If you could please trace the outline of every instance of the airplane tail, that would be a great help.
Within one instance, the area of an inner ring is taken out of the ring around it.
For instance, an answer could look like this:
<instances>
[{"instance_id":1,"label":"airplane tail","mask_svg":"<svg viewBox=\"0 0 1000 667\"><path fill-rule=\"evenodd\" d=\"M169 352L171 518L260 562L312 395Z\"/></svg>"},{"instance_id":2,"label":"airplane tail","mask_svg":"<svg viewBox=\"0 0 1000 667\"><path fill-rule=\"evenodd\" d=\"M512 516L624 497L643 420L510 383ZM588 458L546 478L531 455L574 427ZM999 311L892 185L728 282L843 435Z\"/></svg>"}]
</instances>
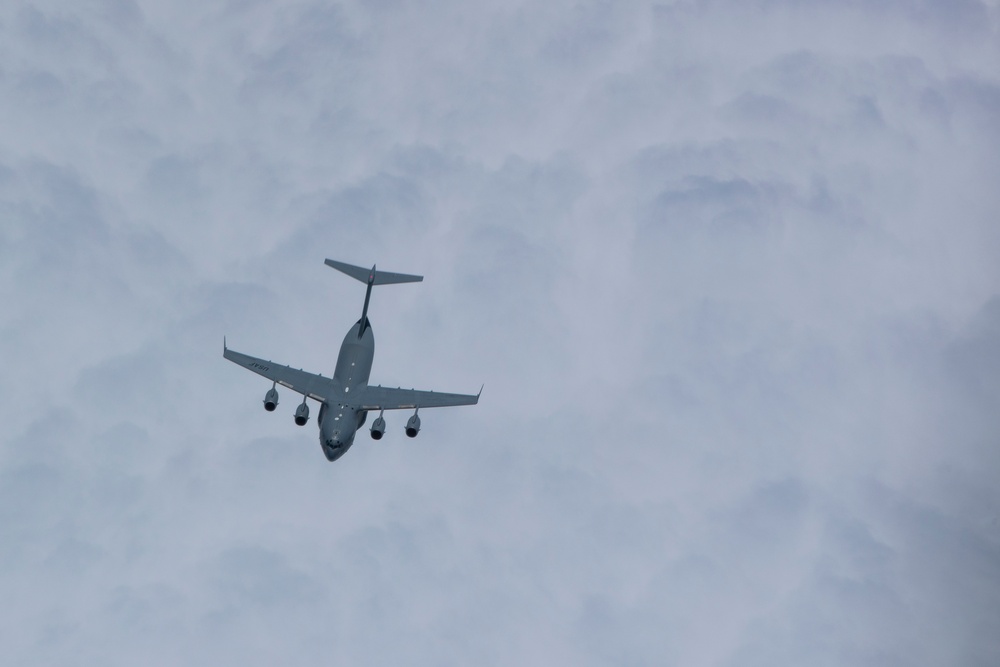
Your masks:
<instances>
[{"instance_id":1,"label":"airplane tail","mask_svg":"<svg viewBox=\"0 0 1000 667\"><path fill-rule=\"evenodd\" d=\"M418 282L423 280L423 276L388 272L376 270L375 266L369 269L329 259L325 259L325 264L363 283L370 285L376 285Z\"/></svg>"},{"instance_id":2,"label":"airplane tail","mask_svg":"<svg viewBox=\"0 0 1000 667\"><path fill-rule=\"evenodd\" d=\"M377 271L375 266L369 269L329 259L325 259L325 264L342 272L367 285L365 299L361 317L358 322L358 338L362 338L366 330L370 325L367 316L373 285L415 282L423 281L423 276Z\"/></svg>"}]
</instances>

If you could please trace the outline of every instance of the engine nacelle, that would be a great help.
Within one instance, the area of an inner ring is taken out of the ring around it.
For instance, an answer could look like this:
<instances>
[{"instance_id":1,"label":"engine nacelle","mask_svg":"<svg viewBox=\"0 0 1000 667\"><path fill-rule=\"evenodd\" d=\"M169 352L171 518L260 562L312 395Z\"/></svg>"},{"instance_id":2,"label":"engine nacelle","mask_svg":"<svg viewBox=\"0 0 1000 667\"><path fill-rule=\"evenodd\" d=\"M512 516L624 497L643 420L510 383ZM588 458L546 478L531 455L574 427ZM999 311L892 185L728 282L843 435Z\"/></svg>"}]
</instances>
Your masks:
<instances>
[{"instance_id":1,"label":"engine nacelle","mask_svg":"<svg viewBox=\"0 0 1000 667\"><path fill-rule=\"evenodd\" d=\"M405 431L407 436L411 438L416 437L420 429L420 419L418 415L415 414L409 418L406 424Z\"/></svg>"},{"instance_id":2,"label":"engine nacelle","mask_svg":"<svg viewBox=\"0 0 1000 667\"><path fill-rule=\"evenodd\" d=\"M309 416L309 407L305 401L297 407L295 414L294 420L297 425L302 426L308 422Z\"/></svg>"},{"instance_id":3,"label":"engine nacelle","mask_svg":"<svg viewBox=\"0 0 1000 667\"><path fill-rule=\"evenodd\" d=\"M273 386L266 394L264 400L264 409L270 412L275 410L278 404L278 393Z\"/></svg>"},{"instance_id":4,"label":"engine nacelle","mask_svg":"<svg viewBox=\"0 0 1000 667\"><path fill-rule=\"evenodd\" d=\"M380 440L383 436L386 428L386 424L384 418L380 416L373 421L370 431L372 439L376 440Z\"/></svg>"}]
</instances>

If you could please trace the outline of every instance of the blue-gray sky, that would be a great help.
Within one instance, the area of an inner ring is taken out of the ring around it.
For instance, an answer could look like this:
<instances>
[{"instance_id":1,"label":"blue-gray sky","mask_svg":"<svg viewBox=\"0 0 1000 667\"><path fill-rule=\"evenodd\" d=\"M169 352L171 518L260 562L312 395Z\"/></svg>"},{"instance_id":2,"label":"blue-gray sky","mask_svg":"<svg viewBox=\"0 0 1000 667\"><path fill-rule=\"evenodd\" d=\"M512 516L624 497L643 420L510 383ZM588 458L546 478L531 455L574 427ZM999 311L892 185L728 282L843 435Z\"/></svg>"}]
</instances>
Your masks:
<instances>
[{"instance_id":1,"label":"blue-gray sky","mask_svg":"<svg viewBox=\"0 0 1000 667\"><path fill-rule=\"evenodd\" d=\"M0 662L7 664L285 664L860 665L996 665L1000 659L1000 92L1000 5L972 0L458 3L253 1L12 0L0 10ZM390 415L388 437L375 444L365 434L339 463L325 462L314 426L294 427L290 391L274 415L260 408L267 382L221 359L222 335L238 350L326 373L363 300L362 287L322 265L325 257L426 275L425 283L378 289L370 311L378 346L372 380L450 391L486 389L480 407L427 412L417 440L403 437L404 415Z\"/></svg>"}]
</instances>

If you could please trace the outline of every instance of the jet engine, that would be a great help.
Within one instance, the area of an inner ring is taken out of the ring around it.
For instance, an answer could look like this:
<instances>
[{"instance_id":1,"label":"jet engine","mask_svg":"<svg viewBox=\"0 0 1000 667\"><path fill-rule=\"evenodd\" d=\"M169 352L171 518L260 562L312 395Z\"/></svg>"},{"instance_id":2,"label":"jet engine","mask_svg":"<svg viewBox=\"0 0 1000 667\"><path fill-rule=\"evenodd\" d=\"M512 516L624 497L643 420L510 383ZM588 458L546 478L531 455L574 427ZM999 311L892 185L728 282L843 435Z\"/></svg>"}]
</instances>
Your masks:
<instances>
[{"instance_id":1,"label":"jet engine","mask_svg":"<svg viewBox=\"0 0 1000 667\"><path fill-rule=\"evenodd\" d=\"M308 422L309 416L309 408L304 399L303 403L298 406L296 410L294 420L297 425L302 426Z\"/></svg>"},{"instance_id":2,"label":"jet engine","mask_svg":"<svg viewBox=\"0 0 1000 667\"><path fill-rule=\"evenodd\" d=\"M420 420L419 415L415 414L408 419L405 429L406 435L411 438L416 437L420 429Z\"/></svg>"},{"instance_id":3,"label":"jet engine","mask_svg":"<svg viewBox=\"0 0 1000 667\"><path fill-rule=\"evenodd\" d=\"M273 386L266 394L264 400L264 406L266 411L274 411L278 404L278 392Z\"/></svg>"},{"instance_id":4,"label":"jet engine","mask_svg":"<svg viewBox=\"0 0 1000 667\"><path fill-rule=\"evenodd\" d=\"M379 440L383 437L386 426L384 418L381 415L373 421L370 432L372 439Z\"/></svg>"}]
</instances>

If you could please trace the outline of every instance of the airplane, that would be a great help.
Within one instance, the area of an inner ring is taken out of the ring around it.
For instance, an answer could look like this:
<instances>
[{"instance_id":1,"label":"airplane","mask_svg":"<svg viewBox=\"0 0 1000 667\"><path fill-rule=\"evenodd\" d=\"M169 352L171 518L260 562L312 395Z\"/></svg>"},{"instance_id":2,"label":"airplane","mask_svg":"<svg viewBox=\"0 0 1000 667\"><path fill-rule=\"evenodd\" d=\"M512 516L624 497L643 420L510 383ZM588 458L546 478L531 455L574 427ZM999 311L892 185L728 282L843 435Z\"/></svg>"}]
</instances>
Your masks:
<instances>
[{"instance_id":1,"label":"airplane","mask_svg":"<svg viewBox=\"0 0 1000 667\"><path fill-rule=\"evenodd\" d=\"M337 461L351 447L358 429L365 424L369 410L379 410L379 415L372 423L370 434L374 440L381 440L387 427L383 415L385 410L410 409L415 410L406 423L405 432L408 437L415 438L421 427L419 412L421 408L469 405L477 404L482 391L477 394L460 394L374 386L368 384L374 355L374 338L370 322L367 316L373 286L423 281L422 276L379 271L374 264L371 270L326 258L325 264L368 285L361 317L349 330L342 343L333 376L326 377L237 352L228 348L224 337L224 358L271 380L273 384L264 397L264 410L274 411L278 404L277 383L304 396L295 412L294 423L301 426L307 423L309 416L308 398L320 403L318 419L320 445L329 462Z\"/></svg>"}]
</instances>

